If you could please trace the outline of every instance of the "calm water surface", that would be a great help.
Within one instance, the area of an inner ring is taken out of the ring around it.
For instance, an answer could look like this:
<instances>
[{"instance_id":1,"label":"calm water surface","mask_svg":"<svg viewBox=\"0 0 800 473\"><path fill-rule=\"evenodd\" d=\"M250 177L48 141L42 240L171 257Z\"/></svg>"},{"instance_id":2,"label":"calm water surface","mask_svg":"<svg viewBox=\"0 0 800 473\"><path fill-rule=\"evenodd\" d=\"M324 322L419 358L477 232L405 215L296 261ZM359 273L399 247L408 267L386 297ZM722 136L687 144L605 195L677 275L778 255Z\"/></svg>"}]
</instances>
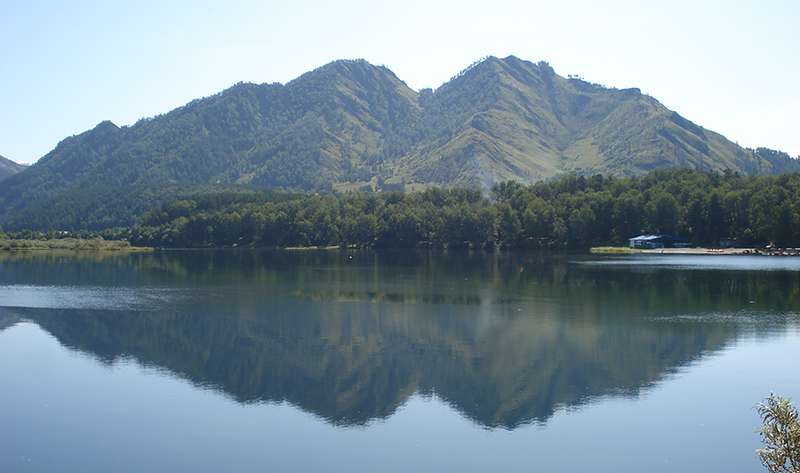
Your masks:
<instances>
[{"instance_id":1,"label":"calm water surface","mask_svg":"<svg viewBox=\"0 0 800 473\"><path fill-rule=\"evenodd\" d=\"M465 471L613 472L764 471L753 451L761 446L754 430L761 422L752 406L771 393L800 398L800 258L702 256L595 257L574 255L396 252L167 251L144 255L86 254L0 254L0 472L122 472L315 471L350 472Z\"/></svg>"}]
</instances>

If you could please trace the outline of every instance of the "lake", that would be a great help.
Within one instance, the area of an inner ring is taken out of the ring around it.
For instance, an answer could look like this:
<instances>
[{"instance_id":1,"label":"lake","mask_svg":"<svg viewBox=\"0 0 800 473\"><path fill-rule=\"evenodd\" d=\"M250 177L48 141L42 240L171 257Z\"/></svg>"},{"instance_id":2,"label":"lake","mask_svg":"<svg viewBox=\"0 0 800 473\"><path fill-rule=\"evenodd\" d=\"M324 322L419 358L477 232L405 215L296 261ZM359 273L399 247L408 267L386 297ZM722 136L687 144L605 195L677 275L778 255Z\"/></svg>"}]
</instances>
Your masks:
<instances>
[{"instance_id":1,"label":"lake","mask_svg":"<svg viewBox=\"0 0 800 473\"><path fill-rule=\"evenodd\" d=\"M754 451L762 445L755 429L762 424L753 406L771 393L800 397L800 258L755 256L595 256L576 254L397 251L214 251L163 251L146 254L37 252L0 254L0 471L15 472L275 472L308 471L345 472L474 471L535 472L741 472L764 471Z\"/></svg>"}]
</instances>

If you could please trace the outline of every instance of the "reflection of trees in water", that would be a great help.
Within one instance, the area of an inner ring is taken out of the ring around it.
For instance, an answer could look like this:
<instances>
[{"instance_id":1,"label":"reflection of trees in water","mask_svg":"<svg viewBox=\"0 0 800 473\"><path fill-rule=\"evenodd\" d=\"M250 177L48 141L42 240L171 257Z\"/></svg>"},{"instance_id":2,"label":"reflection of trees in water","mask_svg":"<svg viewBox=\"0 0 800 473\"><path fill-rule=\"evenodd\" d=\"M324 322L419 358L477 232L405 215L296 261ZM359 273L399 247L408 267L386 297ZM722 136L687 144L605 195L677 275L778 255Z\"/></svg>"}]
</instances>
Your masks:
<instances>
[{"instance_id":1,"label":"reflection of trees in water","mask_svg":"<svg viewBox=\"0 0 800 473\"><path fill-rule=\"evenodd\" d=\"M15 313L4 308L0 307L0 331L4 330L13 326L20 322L20 317Z\"/></svg>"},{"instance_id":2,"label":"reflection of trees in water","mask_svg":"<svg viewBox=\"0 0 800 473\"><path fill-rule=\"evenodd\" d=\"M169 285L208 289L197 298L153 311L125 312L26 309L18 311L55 335L64 345L89 352L105 361L130 357L174 371L196 383L217 388L241 402L288 401L337 425L357 425L388 416L414 392L434 393L483 426L511 428L530 422L544 422L561 406L578 405L601 394L634 394L688 361L723 346L737 331L736 324L711 322L684 323L675 318L689 314L755 309L779 309L798 303L775 298L770 307L749 303L771 294L797 293L797 274L660 271L642 274L625 269L572 264L567 258L526 255L488 255L480 253L329 253L188 252L152 256L116 278L128 281L169 281ZM12 270L16 278L24 279L24 267ZM84 267L81 274L88 281L94 272ZM104 262L97 274L109 276Z\"/></svg>"}]
</instances>

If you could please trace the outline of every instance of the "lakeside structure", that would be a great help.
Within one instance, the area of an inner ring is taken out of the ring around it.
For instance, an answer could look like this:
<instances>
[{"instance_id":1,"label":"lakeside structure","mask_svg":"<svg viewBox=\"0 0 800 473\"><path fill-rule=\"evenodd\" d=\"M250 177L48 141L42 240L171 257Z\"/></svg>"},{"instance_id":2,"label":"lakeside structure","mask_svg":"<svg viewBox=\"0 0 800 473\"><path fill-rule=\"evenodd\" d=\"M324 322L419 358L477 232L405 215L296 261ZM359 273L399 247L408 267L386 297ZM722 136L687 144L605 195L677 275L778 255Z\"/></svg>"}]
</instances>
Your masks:
<instances>
[{"instance_id":1,"label":"lakeside structure","mask_svg":"<svg viewBox=\"0 0 800 473\"><path fill-rule=\"evenodd\" d=\"M687 248L690 246L690 242L684 238L671 235L661 234L647 234L634 237L629 239L629 247L635 249L651 249L674 248Z\"/></svg>"}]
</instances>

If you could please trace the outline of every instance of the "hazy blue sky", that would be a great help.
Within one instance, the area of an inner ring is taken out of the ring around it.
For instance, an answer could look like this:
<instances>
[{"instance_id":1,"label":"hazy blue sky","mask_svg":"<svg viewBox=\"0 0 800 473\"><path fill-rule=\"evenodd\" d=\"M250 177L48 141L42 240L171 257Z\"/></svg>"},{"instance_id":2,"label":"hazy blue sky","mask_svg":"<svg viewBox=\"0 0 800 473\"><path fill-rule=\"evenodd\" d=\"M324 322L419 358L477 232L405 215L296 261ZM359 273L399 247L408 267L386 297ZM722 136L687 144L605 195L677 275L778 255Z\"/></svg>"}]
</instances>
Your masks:
<instances>
[{"instance_id":1,"label":"hazy blue sky","mask_svg":"<svg viewBox=\"0 0 800 473\"><path fill-rule=\"evenodd\" d=\"M322 1L92 0L55 1L27 0L1 2L0 20L0 155L19 162L33 162L54 148L61 139L82 132L107 119L121 126L134 124L139 118L165 113L196 98L215 94L240 81L285 83L332 60L362 58L388 67L412 88L437 87L482 56L514 56L534 62L547 60L559 75L578 74L589 81L617 88L638 87L690 120L747 147L765 146L800 156L800 40L798 36L800 0L683 0L463 1L453 2L426 1L384 2L354 0Z\"/></svg>"}]
</instances>

